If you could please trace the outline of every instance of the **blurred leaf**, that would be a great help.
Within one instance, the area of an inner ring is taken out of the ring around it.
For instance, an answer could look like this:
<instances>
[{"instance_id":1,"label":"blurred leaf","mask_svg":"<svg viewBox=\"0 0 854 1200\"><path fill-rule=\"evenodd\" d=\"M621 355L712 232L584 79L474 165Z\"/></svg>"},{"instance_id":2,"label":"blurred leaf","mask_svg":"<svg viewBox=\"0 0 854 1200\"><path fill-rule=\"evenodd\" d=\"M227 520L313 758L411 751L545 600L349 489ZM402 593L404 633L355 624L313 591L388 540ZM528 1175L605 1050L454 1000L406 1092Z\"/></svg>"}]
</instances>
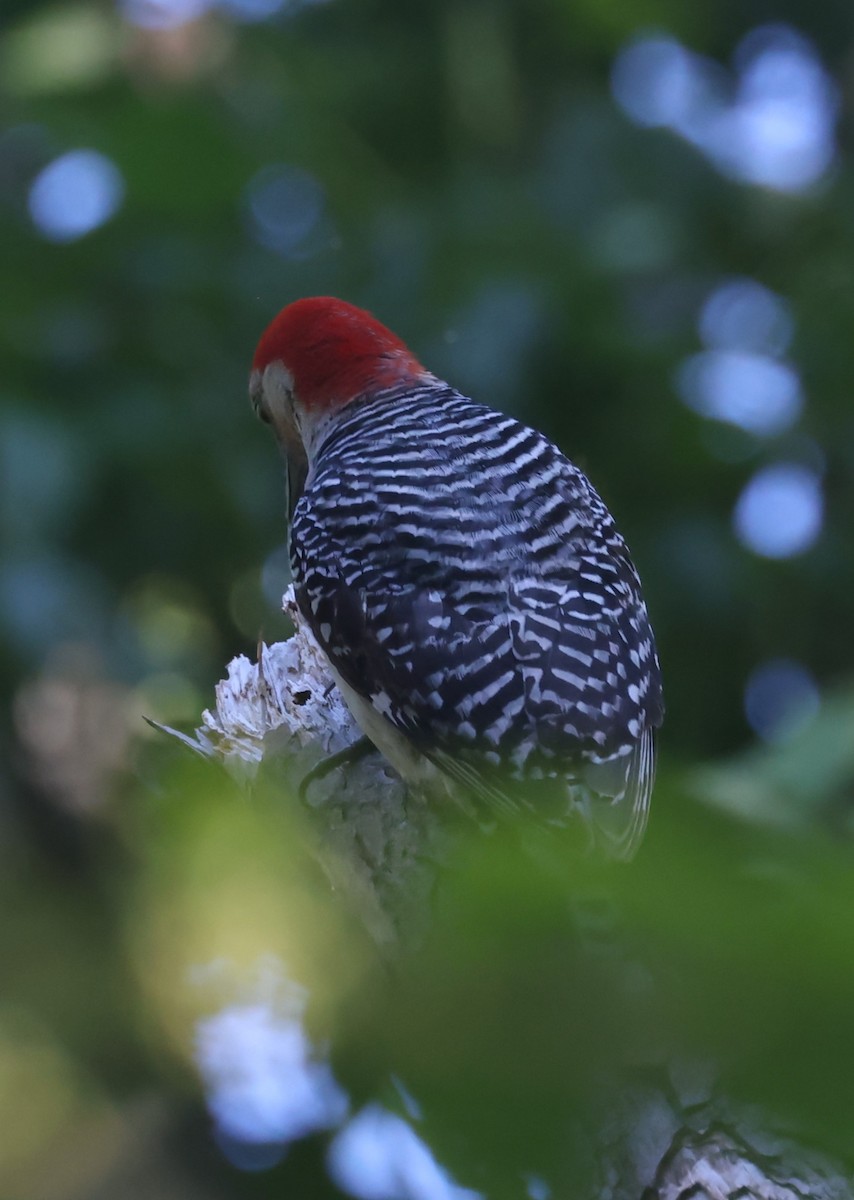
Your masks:
<instances>
[{"instance_id":1,"label":"blurred leaf","mask_svg":"<svg viewBox=\"0 0 854 1200\"><path fill-rule=\"evenodd\" d=\"M751 823L785 828L812 827L821 819L836 824L841 820L850 828L850 798L854 777L854 693L846 689L824 700L820 712L802 730L779 746L753 748L727 763L705 767L692 773L692 790L704 800Z\"/></svg>"}]
</instances>

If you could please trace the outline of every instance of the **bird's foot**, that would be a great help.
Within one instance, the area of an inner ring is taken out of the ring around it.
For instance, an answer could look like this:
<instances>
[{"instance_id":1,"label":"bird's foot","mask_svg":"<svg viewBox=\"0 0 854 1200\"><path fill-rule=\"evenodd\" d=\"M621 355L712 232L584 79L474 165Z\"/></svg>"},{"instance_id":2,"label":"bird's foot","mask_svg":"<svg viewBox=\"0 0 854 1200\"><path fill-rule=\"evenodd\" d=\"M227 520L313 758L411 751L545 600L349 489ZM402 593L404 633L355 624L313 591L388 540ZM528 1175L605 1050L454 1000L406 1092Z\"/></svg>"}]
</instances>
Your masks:
<instances>
[{"instance_id":1,"label":"bird's foot","mask_svg":"<svg viewBox=\"0 0 854 1200\"><path fill-rule=\"evenodd\" d=\"M341 750L322 759L304 775L299 785L298 796L301 802L306 802L308 790L311 784L326 777L330 772L340 767L354 764L376 749L373 743L365 735Z\"/></svg>"}]
</instances>

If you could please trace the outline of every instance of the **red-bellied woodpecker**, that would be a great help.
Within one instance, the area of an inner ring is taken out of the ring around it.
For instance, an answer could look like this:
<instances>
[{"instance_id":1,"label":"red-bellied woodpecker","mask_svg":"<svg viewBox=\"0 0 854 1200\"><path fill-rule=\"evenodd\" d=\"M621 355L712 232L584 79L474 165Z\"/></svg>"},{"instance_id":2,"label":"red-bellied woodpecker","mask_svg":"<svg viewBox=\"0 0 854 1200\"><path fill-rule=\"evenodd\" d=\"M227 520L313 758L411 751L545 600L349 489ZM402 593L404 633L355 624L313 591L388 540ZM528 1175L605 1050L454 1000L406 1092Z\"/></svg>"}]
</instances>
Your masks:
<instances>
[{"instance_id":1,"label":"red-bellied woodpecker","mask_svg":"<svg viewBox=\"0 0 854 1200\"><path fill-rule=\"evenodd\" d=\"M663 714L659 664L638 576L609 512L586 478L546 437L511 417L474 402L424 369L403 342L368 313L335 298L297 300L279 313L258 342L249 391L255 411L272 426L287 457L291 506L290 552L297 600L360 727L409 783L443 779L451 792L485 799L500 809L528 808L558 822L580 809L612 854L628 856L644 830L655 768L655 733Z\"/></svg>"}]
</instances>

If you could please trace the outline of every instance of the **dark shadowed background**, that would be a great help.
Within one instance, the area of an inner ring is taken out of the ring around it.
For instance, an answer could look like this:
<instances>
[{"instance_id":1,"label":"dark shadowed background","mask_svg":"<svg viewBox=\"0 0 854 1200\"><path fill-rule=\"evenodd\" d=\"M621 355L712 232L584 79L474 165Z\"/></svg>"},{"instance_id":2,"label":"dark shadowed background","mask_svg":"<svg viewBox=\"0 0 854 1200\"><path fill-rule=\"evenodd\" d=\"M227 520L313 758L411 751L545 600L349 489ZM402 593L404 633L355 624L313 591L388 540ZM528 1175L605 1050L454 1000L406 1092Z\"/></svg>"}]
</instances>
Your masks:
<instances>
[{"instance_id":1,"label":"dark shadowed background","mask_svg":"<svg viewBox=\"0 0 854 1200\"><path fill-rule=\"evenodd\" d=\"M278 602L288 580L283 479L276 448L246 402L247 371L259 333L283 303L307 294L336 294L374 311L441 377L545 430L589 474L615 514L640 568L659 641L668 709L652 828L638 862L616 886L674 986L651 1020L685 1035L685 1054L732 1064L728 1086L773 1108L841 1156L852 1152L854 966L854 172L850 155L854 30L847 4L446 0L84 0L45 4L6 0L0 19L0 664L4 694L0 750L0 1193L21 1200L347 1195L442 1200L465 1187L541 1200L559 1180L578 1066L571 1052L602 1007L575 989L558 952L560 888L515 859L475 857L454 883L453 928L373 1044L368 966L294 855L293 800L248 800L195 770L141 719L193 727L232 657L290 632ZM301 1023L309 994L326 996L312 1042ZM322 1043L334 1027L345 1050L333 1076ZM383 1155L401 1157L393 1180L368 1174ZM610 1017L601 1017L592 1046L614 1046Z\"/></svg>"}]
</instances>

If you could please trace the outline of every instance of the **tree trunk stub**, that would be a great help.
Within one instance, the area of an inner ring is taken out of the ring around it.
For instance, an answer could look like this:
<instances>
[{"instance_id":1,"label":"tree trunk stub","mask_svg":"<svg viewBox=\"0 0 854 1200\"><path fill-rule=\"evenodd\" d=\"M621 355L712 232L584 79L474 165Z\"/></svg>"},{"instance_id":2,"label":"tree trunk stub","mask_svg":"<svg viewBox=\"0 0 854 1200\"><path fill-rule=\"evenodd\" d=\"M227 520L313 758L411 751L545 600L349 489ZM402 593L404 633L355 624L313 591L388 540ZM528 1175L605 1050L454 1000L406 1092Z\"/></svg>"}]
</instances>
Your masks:
<instances>
[{"instance_id":1,"label":"tree trunk stub","mask_svg":"<svg viewBox=\"0 0 854 1200\"><path fill-rule=\"evenodd\" d=\"M622 1081L609 1092L606 1115L596 1122L594 1158L599 1200L854 1200L853 1180L837 1163L790 1138L773 1133L768 1115L739 1112L714 1096L702 1076L672 1064L659 1073L663 1080ZM354 907L374 941L388 953L422 935L450 835L431 806L410 793L377 752L342 765L310 782L304 795L317 835L316 855L330 883ZM217 687L215 708L205 712L194 737L161 727L201 754L218 759L241 781L272 780L296 796L304 776L321 760L358 742L361 734L333 682L324 657L298 611L290 590L283 603L297 630L287 642L260 647L257 664L241 656L229 664L227 676Z\"/></svg>"}]
</instances>

